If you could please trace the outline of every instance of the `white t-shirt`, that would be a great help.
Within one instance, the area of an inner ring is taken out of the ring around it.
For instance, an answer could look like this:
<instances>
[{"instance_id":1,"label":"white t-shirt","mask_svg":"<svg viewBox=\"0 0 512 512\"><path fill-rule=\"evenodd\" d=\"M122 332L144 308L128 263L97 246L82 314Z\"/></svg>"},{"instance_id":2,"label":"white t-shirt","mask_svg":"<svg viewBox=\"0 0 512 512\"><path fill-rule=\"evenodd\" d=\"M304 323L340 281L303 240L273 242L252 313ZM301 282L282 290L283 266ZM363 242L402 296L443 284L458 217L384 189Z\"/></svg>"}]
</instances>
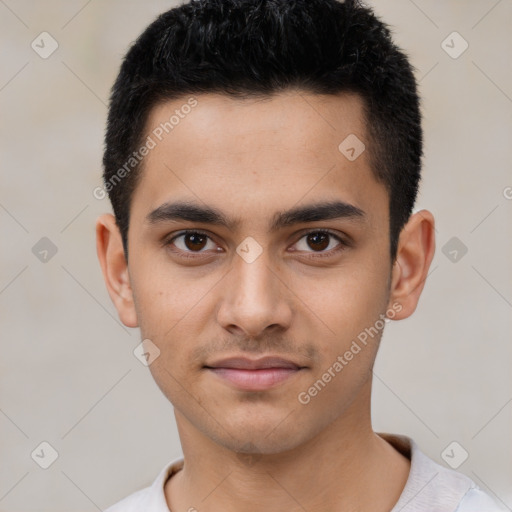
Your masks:
<instances>
[{"instance_id":1,"label":"white t-shirt","mask_svg":"<svg viewBox=\"0 0 512 512\"><path fill-rule=\"evenodd\" d=\"M467 476L438 464L421 452L415 442L407 436L379 433L378 435L388 442L411 461L410 471L406 484L398 501L390 512L502 512L508 509L499 506ZM184 466L182 458L169 462L161 471L151 486L133 493L107 509L105 512L169 512L164 493L164 487L167 480Z\"/></svg>"}]
</instances>

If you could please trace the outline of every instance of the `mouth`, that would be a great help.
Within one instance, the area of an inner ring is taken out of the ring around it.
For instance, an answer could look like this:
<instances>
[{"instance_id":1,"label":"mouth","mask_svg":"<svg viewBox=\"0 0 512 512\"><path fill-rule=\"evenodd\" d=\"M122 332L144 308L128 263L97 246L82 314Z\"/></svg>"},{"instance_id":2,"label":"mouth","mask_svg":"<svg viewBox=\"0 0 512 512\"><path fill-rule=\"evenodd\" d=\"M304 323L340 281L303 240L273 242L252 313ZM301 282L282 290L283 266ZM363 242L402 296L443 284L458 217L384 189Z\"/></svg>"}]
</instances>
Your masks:
<instances>
[{"instance_id":1,"label":"mouth","mask_svg":"<svg viewBox=\"0 0 512 512\"><path fill-rule=\"evenodd\" d=\"M296 363L286 359L278 357L265 357L257 360L241 357L229 358L205 365L204 368L220 379L238 389L249 391L261 391L275 387L283 383L307 368Z\"/></svg>"}]
</instances>

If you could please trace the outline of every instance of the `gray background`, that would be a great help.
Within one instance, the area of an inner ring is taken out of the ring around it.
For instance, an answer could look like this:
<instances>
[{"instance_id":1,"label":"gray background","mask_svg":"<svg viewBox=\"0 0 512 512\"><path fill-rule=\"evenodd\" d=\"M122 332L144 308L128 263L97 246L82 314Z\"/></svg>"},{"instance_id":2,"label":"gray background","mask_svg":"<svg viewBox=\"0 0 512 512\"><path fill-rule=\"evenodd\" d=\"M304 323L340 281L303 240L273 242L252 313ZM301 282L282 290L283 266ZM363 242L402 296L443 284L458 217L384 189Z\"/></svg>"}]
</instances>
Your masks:
<instances>
[{"instance_id":1,"label":"gray background","mask_svg":"<svg viewBox=\"0 0 512 512\"><path fill-rule=\"evenodd\" d=\"M176 4L163 1L80 0L52 1L0 0L1 71L0 84L2 185L0 192L1 251L0 296L2 355L0 359L0 511L98 511L136 490L151 483L165 463L181 454L172 409L132 350L140 343L139 331L122 326L107 294L96 257L94 223L98 215L111 209L107 201L94 199L92 190L101 184L101 158L108 94L127 46L157 14ZM431 209L437 220L437 251L418 311L411 319L388 324L376 366L373 410L375 431L410 434L430 457L445 465L441 453L453 440L460 444L450 453L455 460L466 450L470 457L457 469L471 477L484 489L511 509L512 443L511 329L512 325L511 227L512 211L511 138L512 90L510 61L511 49L512 4L511 0L449 1L392 0L374 5L416 67L423 98L425 141L424 179L417 207ZM47 31L60 46L45 59L30 47L33 40L48 52L52 43L42 32ZM46 440L60 455L47 470L38 465L51 451L38 446ZM465 42L453 33L457 31L470 46L456 59Z\"/></svg>"}]
</instances>

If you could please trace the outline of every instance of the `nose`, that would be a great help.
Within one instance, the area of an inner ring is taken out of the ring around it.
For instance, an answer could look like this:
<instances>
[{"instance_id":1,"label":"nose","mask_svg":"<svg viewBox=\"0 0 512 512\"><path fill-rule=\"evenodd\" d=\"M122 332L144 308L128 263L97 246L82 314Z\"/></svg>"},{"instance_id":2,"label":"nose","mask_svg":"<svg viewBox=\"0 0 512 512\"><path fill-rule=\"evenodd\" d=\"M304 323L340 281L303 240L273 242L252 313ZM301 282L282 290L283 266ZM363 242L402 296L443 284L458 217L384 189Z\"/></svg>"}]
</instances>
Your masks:
<instances>
[{"instance_id":1,"label":"nose","mask_svg":"<svg viewBox=\"0 0 512 512\"><path fill-rule=\"evenodd\" d=\"M223 328L233 333L238 331L248 337L255 338L262 335L267 330L285 330L289 328L293 312L291 304L291 291L285 284L283 275L270 264L266 249L256 260L249 263L237 254L233 260L233 269L226 275L225 292L222 297L220 306L217 311L217 320Z\"/></svg>"}]
</instances>

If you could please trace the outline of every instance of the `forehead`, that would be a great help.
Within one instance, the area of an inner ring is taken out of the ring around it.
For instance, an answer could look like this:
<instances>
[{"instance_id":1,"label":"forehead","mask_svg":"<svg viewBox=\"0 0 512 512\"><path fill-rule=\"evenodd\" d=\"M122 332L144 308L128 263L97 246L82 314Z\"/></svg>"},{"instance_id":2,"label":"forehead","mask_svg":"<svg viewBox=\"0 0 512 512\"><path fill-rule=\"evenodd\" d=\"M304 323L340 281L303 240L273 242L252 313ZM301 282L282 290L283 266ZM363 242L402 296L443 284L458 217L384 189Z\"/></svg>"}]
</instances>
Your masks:
<instances>
[{"instance_id":1,"label":"forehead","mask_svg":"<svg viewBox=\"0 0 512 512\"><path fill-rule=\"evenodd\" d=\"M171 199L193 199L221 209L237 209L237 218L241 212L262 214L262 204L275 211L303 200L309 202L316 200L342 200L364 210L365 203L375 203L375 195L386 195L384 187L374 179L370 166L362 100L356 94L320 95L297 91L290 91L263 98L238 99L219 94L202 94L168 101L152 108L146 126L146 134L153 147L144 158L141 178L132 199L132 208L143 204L146 212Z\"/></svg>"},{"instance_id":2,"label":"forehead","mask_svg":"<svg viewBox=\"0 0 512 512\"><path fill-rule=\"evenodd\" d=\"M179 138L178 145L186 138L189 142L186 148L188 161L193 161L194 157L202 158L200 152L188 153L189 145L207 144L209 148L230 149L229 154L215 153L210 158L233 156L237 159L241 152L247 153L261 149L273 150L283 154L291 150L295 155L301 146L302 152L313 152L318 149L327 150L326 158L338 157L338 143L350 134L356 134L361 139L367 139L363 115L363 100L357 94L320 95L294 90L259 98L240 99L220 94L206 94L169 101L158 105L151 110L146 127L147 133L169 143ZM234 142L244 145L235 148ZM255 144L251 146L251 140L256 137ZM193 102L195 107L189 107Z\"/></svg>"}]
</instances>

